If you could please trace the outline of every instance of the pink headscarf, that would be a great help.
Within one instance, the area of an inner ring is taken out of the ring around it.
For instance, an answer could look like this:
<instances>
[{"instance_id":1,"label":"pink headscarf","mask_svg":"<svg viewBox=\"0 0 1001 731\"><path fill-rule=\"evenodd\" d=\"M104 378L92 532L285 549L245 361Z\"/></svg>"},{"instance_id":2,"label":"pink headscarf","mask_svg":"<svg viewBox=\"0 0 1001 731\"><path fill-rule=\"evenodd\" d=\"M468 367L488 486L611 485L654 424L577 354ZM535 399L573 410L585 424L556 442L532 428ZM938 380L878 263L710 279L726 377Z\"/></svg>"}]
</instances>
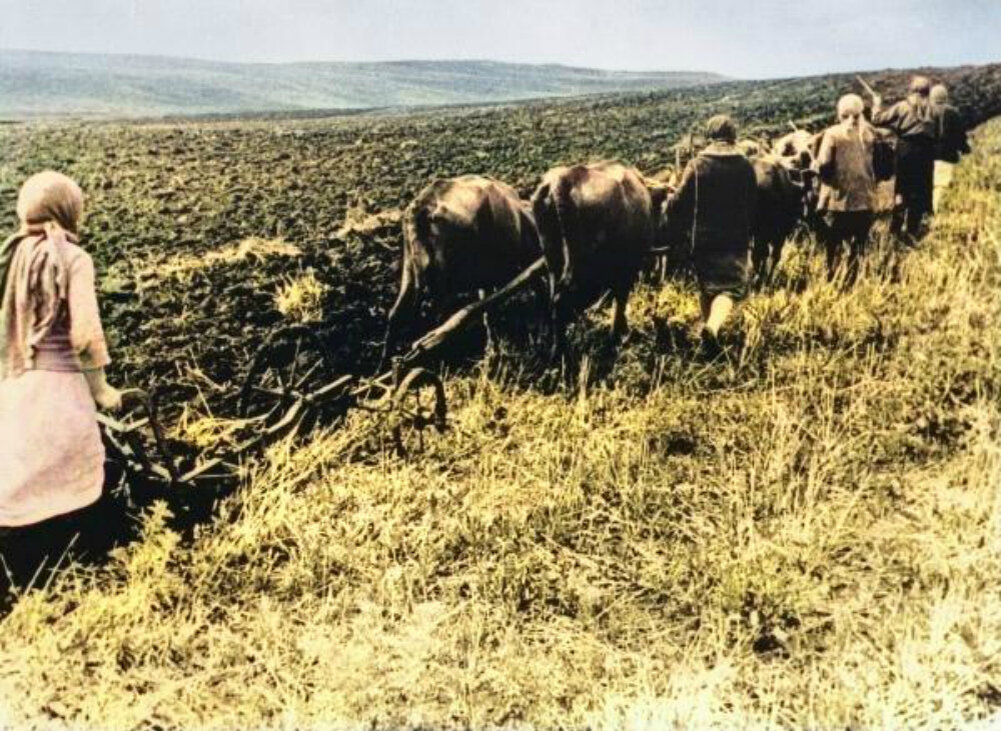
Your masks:
<instances>
[{"instance_id":1,"label":"pink headscarf","mask_svg":"<svg viewBox=\"0 0 1001 731\"><path fill-rule=\"evenodd\" d=\"M21 223L20 231L0 245L0 379L18 376L33 365L35 346L46 337L56 322L68 295L68 274L63 259L64 244L77 241L75 234L83 205L83 195L78 185L65 175L52 171L35 174L25 182L20 191L17 204L17 213Z\"/></svg>"}]
</instances>

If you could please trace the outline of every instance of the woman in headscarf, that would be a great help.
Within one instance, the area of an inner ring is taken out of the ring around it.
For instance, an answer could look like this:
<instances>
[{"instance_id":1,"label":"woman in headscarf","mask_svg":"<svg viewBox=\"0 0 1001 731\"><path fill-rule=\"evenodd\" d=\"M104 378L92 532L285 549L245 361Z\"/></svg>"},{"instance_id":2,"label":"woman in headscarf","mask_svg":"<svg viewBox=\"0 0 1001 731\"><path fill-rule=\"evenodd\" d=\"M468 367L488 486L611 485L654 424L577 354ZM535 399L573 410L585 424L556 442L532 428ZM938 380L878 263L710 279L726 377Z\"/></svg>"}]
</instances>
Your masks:
<instances>
[{"instance_id":1,"label":"woman in headscarf","mask_svg":"<svg viewBox=\"0 0 1001 731\"><path fill-rule=\"evenodd\" d=\"M932 196L937 127L929 97L931 85L929 79L923 76L916 76L912 78L908 97L887 109L883 110L881 96L873 95L872 124L893 131L898 137L896 167L896 192L898 200L891 221L891 232L899 237L906 225L907 236L913 241L919 240L926 231L926 218L932 215Z\"/></svg>"},{"instance_id":2,"label":"woman in headscarf","mask_svg":"<svg viewBox=\"0 0 1001 731\"><path fill-rule=\"evenodd\" d=\"M104 451L96 421L95 403L103 409L115 410L121 406L121 392L107 384L104 369L110 361L98 312L92 257L78 246L78 229L84 198L78 185L65 175L47 170L28 179L20 190L16 208L21 228L0 246L0 531L6 531L7 544L14 529L70 514L95 502L101 495L104 478ZM10 553L10 547L0 546L0 552Z\"/></svg>"},{"instance_id":3,"label":"woman in headscarf","mask_svg":"<svg viewBox=\"0 0 1001 731\"><path fill-rule=\"evenodd\" d=\"M828 279L833 279L844 247L847 243L849 250L847 284L853 284L857 277L860 258L865 252L873 222L876 196L876 177L874 167L874 154L877 138L876 131L863 119L864 103L855 93L842 96L837 105L839 124L829 127L823 134L818 155L814 165L821 182L817 209L823 213L827 231L826 236Z\"/></svg>"},{"instance_id":4,"label":"woman in headscarf","mask_svg":"<svg viewBox=\"0 0 1001 731\"><path fill-rule=\"evenodd\" d=\"M728 319L735 305L746 293L752 220L756 196L756 179L752 165L736 145L737 130L732 120L726 115L716 115L707 122L706 135L710 143L687 166L676 191L668 200L666 206L667 227L670 239L689 251L699 285L703 343L710 351L716 348L719 330Z\"/></svg>"},{"instance_id":5,"label":"woman in headscarf","mask_svg":"<svg viewBox=\"0 0 1001 731\"><path fill-rule=\"evenodd\" d=\"M936 157L934 168L933 210L937 211L943 191L951 182L953 174L953 166L958 163L962 155L971 153L966 130L961 116L958 110L950 104L947 87L941 83L931 87L930 98L931 107L937 123L937 136Z\"/></svg>"}]
</instances>

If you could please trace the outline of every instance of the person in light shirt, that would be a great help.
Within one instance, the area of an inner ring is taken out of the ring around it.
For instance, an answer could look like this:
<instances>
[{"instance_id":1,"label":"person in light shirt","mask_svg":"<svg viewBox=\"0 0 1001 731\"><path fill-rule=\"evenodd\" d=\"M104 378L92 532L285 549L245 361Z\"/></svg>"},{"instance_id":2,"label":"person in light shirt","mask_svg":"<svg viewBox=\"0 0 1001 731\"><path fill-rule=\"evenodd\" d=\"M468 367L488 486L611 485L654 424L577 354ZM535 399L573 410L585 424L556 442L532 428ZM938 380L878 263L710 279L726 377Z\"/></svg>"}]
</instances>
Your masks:
<instances>
[{"instance_id":1,"label":"person in light shirt","mask_svg":"<svg viewBox=\"0 0 1001 731\"><path fill-rule=\"evenodd\" d=\"M821 183L817 207L824 217L826 228L827 268L829 281L835 277L844 249L848 248L847 274L846 283L853 284L857 278L860 261L865 252L874 218L876 191L876 178L874 168L874 154L877 136L875 131L863 117L864 106L862 98L854 94L842 96L837 105L838 123L823 132L817 158L813 164Z\"/></svg>"},{"instance_id":2,"label":"person in light shirt","mask_svg":"<svg viewBox=\"0 0 1001 731\"><path fill-rule=\"evenodd\" d=\"M94 264L90 255L79 245L78 228L83 208L83 195L77 183L64 175L48 170L30 177L20 190L17 205L20 229L0 245L0 534L0 555L9 568L16 553L28 550L39 540L36 534L25 535L26 528L54 523L95 503L102 496L105 452L96 422L96 407L113 411L121 407L122 393L107 383L104 369L110 362L96 300Z\"/></svg>"}]
</instances>

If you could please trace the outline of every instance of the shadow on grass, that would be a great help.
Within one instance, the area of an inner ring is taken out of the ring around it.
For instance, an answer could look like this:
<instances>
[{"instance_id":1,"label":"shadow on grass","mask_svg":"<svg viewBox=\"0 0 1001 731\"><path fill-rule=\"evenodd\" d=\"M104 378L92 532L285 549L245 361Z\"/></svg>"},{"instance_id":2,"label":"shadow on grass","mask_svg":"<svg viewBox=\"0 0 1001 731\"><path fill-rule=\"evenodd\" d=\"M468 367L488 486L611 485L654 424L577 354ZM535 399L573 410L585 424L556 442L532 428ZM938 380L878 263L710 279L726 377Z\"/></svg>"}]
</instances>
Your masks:
<instances>
[{"instance_id":1,"label":"shadow on grass","mask_svg":"<svg viewBox=\"0 0 1001 731\"><path fill-rule=\"evenodd\" d=\"M110 552L141 538L143 513L157 500L165 503L171 515L166 526L179 533L183 543L188 544L194 539L198 528L213 521L218 501L233 493L238 485L236 478L193 488L169 486L149 481L126 480L119 466L107 461L105 468L105 484L101 497L94 503L79 510L24 527L0 529L0 620L11 610L19 597L29 590L43 588L53 581L58 574L72 565L94 567L105 565L110 559Z\"/></svg>"}]
</instances>

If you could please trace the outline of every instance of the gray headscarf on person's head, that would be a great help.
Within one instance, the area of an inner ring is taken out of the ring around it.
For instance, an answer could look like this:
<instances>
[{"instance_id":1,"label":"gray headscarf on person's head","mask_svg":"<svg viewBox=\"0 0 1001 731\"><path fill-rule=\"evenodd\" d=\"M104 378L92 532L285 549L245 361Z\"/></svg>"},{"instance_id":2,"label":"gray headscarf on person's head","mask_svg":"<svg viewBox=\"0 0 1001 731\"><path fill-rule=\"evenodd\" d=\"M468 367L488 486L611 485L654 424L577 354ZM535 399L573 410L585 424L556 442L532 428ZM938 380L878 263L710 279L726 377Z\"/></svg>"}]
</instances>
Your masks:
<instances>
[{"instance_id":1,"label":"gray headscarf on person's head","mask_svg":"<svg viewBox=\"0 0 1001 731\"><path fill-rule=\"evenodd\" d=\"M837 115L838 119L843 126L847 125L850 129L859 129L862 122L862 117L864 110L864 103L861 97L853 93L843 95L838 101L837 106Z\"/></svg>"},{"instance_id":2,"label":"gray headscarf on person's head","mask_svg":"<svg viewBox=\"0 0 1001 731\"><path fill-rule=\"evenodd\" d=\"M862 114L864 110L864 103L862 99L859 95L852 93L843 95L838 101L837 106L837 114L839 119L848 114Z\"/></svg>"},{"instance_id":3,"label":"gray headscarf on person's head","mask_svg":"<svg viewBox=\"0 0 1001 731\"><path fill-rule=\"evenodd\" d=\"M16 377L32 365L35 346L49 333L68 294L68 274L63 259L63 248L67 242L76 242L76 234L83 207L83 194L76 182L61 173L45 171L28 178L20 190L16 207L21 229L0 245L0 378Z\"/></svg>"},{"instance_id":4,"label":"gray headscarf on person's head","mask_svg":"<svg viewBox=\"0 0 1001 731\"><path fill-rule=\"evenodd\" d=\"M948 104L949 98L947 87L943 84L935 84L930 91L929 96L931 104L937 106L943 106Z\"/></svg>"},{"instance_id":5,"label":"gray headscarf on person's head","mask_svg":"<svg viewBox=\"0 0 1001 731\"><path fill-rule=\"evenodd\" d=\"M920 118L927 119L931 117L931 106L929 100L929 95L931 87L931 83L927 76L917 75L911 78L909 89L908 102L916 115Z\"/></svg>"},{"instance_id":6,"label":"gray headscarf on person's head","mask_svg":"<svg viewBox=\"0 0 1001 731\"><path fill-rule=\"evenodd\" d=\"M909 93L916 94L926 97L929 95L931 87L931 82L928 77L921 75L915 75L911 80L909 86Z\"/></svg>"}]
</instances>

